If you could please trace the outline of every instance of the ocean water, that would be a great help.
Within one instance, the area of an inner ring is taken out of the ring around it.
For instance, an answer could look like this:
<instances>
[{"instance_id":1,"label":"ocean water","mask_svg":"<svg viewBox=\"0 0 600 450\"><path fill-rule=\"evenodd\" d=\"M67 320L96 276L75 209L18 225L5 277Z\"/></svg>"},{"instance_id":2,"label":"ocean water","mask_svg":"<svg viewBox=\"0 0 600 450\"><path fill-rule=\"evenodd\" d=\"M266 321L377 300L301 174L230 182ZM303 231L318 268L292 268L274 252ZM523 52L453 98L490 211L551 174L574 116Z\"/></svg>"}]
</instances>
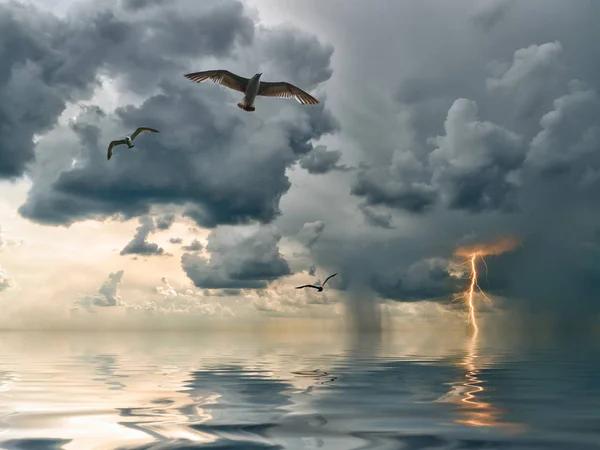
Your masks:
<instances>
[{"instance_id":1,"label":"ocean water","mask_svg":"<svg viewBox=\"0 0 600 450\"><path fill-rule=\"evenodd\" d=\"M0 332L0 449L357 449L600 449L600 349L593 340L581 338L504 339L460 334L451 337L411 333L387 335L354 335L303 333L258 335L234 333L88 333Z\"/></svg>"}]
</instances>

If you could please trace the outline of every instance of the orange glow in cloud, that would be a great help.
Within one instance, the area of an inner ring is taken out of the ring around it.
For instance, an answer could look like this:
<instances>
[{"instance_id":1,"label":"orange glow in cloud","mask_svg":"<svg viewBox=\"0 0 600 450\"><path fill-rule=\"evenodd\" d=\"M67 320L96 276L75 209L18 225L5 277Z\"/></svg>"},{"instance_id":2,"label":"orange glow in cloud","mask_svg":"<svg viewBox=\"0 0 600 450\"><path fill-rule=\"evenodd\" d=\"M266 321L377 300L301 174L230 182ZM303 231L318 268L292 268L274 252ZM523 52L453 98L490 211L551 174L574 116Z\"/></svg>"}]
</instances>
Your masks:
<instances>
[{"instance_id":1,"label":"orange glow in cloud","mask_svg":"<svg viewBox=\"0 0 600 450\"><path fill-rule=\"evenodd\" d=\"M459 247L454 253L454 255L463 258L469 258L465 264L470 264L470 281L468 289L464 292L463 297L469 311L468 317L468 321L473 327L475 333L478 333L479 329L477 322L475 301L477 293L490 303L490 300L478 284L477 259L479 257L485 265L485 261L484 256L493 255L499 255L513 250L521 244L515 237L505 237L487 244L475 244L468 246Z\"/></svg>"},{"instance_id":2,"label":"orange glow in cloud","mask_svg":"<svg viewBox=\"0 0 600 450\"><path fill-rule=\"evenodd\" d=\"M521 245L520 241L513 237L505 237L488 244L475 244L468 246L459 247L454 253L454 255L464 257L470 258L475 255L481 256L498 255L514 250L517 246Z\"/></svg>"}]
</instances>

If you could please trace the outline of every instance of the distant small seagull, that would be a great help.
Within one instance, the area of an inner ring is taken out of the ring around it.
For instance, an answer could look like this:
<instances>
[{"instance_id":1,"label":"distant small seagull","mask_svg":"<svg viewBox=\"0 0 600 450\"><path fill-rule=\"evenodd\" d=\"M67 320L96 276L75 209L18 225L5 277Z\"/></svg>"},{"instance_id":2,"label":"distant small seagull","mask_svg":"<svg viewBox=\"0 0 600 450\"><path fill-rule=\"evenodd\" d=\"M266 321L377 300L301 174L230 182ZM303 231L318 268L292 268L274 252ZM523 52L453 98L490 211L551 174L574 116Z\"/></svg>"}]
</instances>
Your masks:
<instances>
[{"instance_id":1,"label":"distant small seagull","mask_svg":"<svg viewBox=\"0 0 600 450\"><path fill-rule=\"evenodd\" d=\"M119 145L126 144L130 148L134 148L133 140L143 131L148 131L154 133L158 133L159 131L155 129L151 128L143 127L138 127L130 136L126 136L126 138L122 140L111 141L108 148L107 159L110 160L113 154L113 148Z\"/></svg>"},{"instance_id":2,"label":"distant small seagull","mask_svg":"<svg viewBox=\"0 0 600 450\"><path fill-rule=\"evenodd\" d=\"M304 288L309 287L316 289L318 292L322 292L325 285L327 281L337 275L337 273L333 273L335 274L331 275L325 279L321 286L309 285L311 284L296 287L296 289L300 289Z\"/></svg>"},{"instance_id":3,"label":"distant small seagull","mask_svg":"<svg viewBox=\"0 0 600 450\"><path fill-rule=\"evenodd\" d=\"M255 111L254 101L257 95L262 96L288 98L294 98L300 103L304 105L314 105L319 103L319 101L304 91L289 83L285 82L266 82L260 81L261 73L256 74L250 79L244 78L226 70L212 70L186 74L185 77L197 83L200 83L209 79L231 89L239 91L245 94L241 102L236 105L241 109L250 112Z\"/></svg>"}]
</instances>

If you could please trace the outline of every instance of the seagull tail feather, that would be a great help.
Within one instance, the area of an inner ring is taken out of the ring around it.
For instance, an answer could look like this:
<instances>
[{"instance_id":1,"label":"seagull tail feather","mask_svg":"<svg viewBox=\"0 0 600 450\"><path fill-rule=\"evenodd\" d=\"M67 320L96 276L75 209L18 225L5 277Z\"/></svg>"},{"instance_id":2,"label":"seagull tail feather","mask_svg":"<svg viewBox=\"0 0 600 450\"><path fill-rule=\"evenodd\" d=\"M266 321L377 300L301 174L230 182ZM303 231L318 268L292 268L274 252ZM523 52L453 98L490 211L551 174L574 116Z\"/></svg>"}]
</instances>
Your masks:
<instances>
[{"instance_id":1,"label":"seagull tail feather","mask_svg":"<svg viewBox=\"0 0 600 450\"><path fill-rule=\"evenodd\" d=\"M248 112L252 112L255 111L255 108L256 107L247 105L242 101L236 105L241 109Z\"/></svg>"}]
</instances>

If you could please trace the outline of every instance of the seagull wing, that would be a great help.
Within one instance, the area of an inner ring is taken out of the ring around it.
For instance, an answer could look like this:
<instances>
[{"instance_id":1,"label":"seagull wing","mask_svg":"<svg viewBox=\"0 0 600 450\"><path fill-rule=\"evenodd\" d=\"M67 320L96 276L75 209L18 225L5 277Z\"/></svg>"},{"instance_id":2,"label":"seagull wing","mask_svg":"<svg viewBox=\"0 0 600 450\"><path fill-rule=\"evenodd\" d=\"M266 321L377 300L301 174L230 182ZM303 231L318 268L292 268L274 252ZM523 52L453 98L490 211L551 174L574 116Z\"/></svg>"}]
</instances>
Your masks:
<instances>
[{"instance_id":1,"label":"seagull wing","mask_svg":"<svg viewBox=\"0 0 600 450\"><path fill-rule=\"evenodd\" d=\"M310 287L318 290L319 288L319 287L312 285L308 285L310 284L296 287L296 289L300 289L308 287Z\"/></svg>"},{"instance_id":2,"label":"seagull wing","mask_svg":"<svg viewBox=\"0 0 600 450\"><path fill-rule=\"evenodd\" d=\"M131 134L131 139L134 140L137 135L138 135L143 131L148 131L154 133L158 133L159 131L155 129L146 127L140 127L135 130L135 132Z\"/></svg>"},{"instance_id":3,"label":"seagull wing","mask_svg":"<svg viewBox=\"0 0 600 450\"><path fill-rule=\"evenodd\" d=\"M310 105L319 104L318 100L299 88L287 82L262 82L261 80L257 95L263 96L287 98L295 98L300 103L304 105Z\"/></svg>"},{"instance_id":4,"label":"seagull wing","mask_svg":"<svg viewBox=\"0 0 600 450\"><path fill-rule=\"evenodd\" d=\"M200 83L209 79L231 89L245 93L249 80L249 79L239 76L226 70L211 70L209 71L205 71L186 74L184 76L194 82Z\"/></svg>"},{"instance_id":5,"label":"seagull wing","mask_svg":"<svg viewBox=\"0 0 600 450\"><path fill-rule=\"evenodd\" d=\"M114 147L119 145L126 144L126 141L124 140L114 140L116 141L111 141L108 148L107 159L110 160L112 156Z\"/></svg>"},{"instance_id":6,"label":"seagull wing","mask_svg":"<svg viewBox=\"0 0 600 450\"><path fill-rule=\"evenodd\" d=\"M326 278L324 282L323 281L322 286L324 286L327 281L331 278L332 278L338 274L336 273L333 274Z\"/></svg>"}]
</instances>

